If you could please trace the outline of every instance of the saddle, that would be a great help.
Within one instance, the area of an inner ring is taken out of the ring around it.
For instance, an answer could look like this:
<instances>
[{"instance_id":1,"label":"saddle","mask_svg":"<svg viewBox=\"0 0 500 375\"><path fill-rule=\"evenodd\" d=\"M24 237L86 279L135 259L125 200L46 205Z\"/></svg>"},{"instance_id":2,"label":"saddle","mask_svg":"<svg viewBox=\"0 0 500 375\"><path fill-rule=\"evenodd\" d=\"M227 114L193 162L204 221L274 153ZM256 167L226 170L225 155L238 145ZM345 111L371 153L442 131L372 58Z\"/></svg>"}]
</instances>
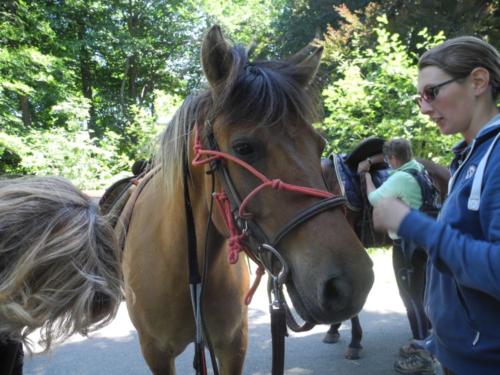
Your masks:
<instances>
[{"instance_id":1,"label":"saddle","mask_svg":"<svg viewBox=\"0 0 500 375\"><path fill-rule=\"evenodd\" d=\"M360 214L360 219L354 221L354 230L365 247L371 247L391 243L386 233L379 233L374 230L372 220L372 208L367 199L365 182L357 171L358 164L362 161L371 156L382 153L382 148L384 143L384 139L375 137L370 137L362 142L349 154L332 154L327 158L321 160L323 175L330 191L335 194L343 196L347 199L347 207L349 210ZM378 187L388 179L389 175L389 169L386 163L379 163L372 166L370 173L375 186Z\"/></svg>"},{"instance_id":2,"label":"saddle","mask_svg":"<svg viewBox=\"0 0 500 375\"><path fill-rule=\"evenodd\" d=\"M149 164L143 164L137 167L137 161L132 168L133 175L119 180L106 189L98 204L100 213L108 217L113 227L119 232L118 227L121 216L122 226L128 227L128 223L130 219L131 209L123 218L122 214L131 198L136 199L145 185L144 180L150 181L151 177L146 178L146 176L151 169Z\"/></svg>"},{"instance_id":3,"label":"saddle","mask_svg":"<svg viewBox=\"0 0 500 375\"><path fill-rule=\"evenodd\" d=\"M369 137L364 140L357 145L349 154L345 155L344 160L345 164L349 167L350 170L357 171L358 164L362 161L369 157L377 154L382 153L383 147L385 140L379 137ZM383 164L377 165L383 168L387 168L387 166L384 162Z\"/></svg>"}]
</instances>

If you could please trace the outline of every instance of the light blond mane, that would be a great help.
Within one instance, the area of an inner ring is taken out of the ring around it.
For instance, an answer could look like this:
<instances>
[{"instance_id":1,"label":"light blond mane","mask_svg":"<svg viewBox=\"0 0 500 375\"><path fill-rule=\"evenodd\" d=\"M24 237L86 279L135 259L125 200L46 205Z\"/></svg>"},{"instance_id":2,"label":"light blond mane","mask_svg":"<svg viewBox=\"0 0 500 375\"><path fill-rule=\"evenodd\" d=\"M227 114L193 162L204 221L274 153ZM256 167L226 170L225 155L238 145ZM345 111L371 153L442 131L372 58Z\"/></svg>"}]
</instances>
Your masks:
<instances>
[{"instance_id":1,"label":"light blond mane","mask_svg":"<svg viewBox=\"0 0 500 375\"><path fill-rule=\"evenodd\" d=\"M183 171L186 155L189 154L189 135L192 131L196 123L203 123L207 106L207 102L211 99L209 92L196 96L188 96L176 112L173 117L159 137L159 148L154 158L154 166L162 168L162 182L168 195L174 195L178 190L183 187Z\"/></svg>"}]
</instances>

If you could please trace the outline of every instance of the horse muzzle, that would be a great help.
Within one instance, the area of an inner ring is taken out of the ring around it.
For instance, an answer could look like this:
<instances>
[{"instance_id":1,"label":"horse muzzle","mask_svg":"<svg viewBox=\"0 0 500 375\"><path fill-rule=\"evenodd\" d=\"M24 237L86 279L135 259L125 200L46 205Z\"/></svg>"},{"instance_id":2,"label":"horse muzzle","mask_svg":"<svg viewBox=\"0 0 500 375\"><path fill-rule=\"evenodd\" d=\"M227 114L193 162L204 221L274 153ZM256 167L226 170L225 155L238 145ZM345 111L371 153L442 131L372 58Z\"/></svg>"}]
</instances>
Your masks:
<instances>
[{"instance_id":1,"label":"horse muzzle","mask_svg":"<svg viewBox=\"0 0 500 375\"><path fill-rule=\"evenodd\" d=\"M299 314L305 321L317 324L330 324L340 322L349 319L357 314L362 308L365 302L374 280L373 272L370 267L362 279L353 283L348 276L341 274L331 274L324 278L317 281L315 285L306 287L308 291L298 285L303 285L298 281L287 283L287 290L294 306ZM312 294L311 289L316 289Z\"/></svg>"}]
</instances>

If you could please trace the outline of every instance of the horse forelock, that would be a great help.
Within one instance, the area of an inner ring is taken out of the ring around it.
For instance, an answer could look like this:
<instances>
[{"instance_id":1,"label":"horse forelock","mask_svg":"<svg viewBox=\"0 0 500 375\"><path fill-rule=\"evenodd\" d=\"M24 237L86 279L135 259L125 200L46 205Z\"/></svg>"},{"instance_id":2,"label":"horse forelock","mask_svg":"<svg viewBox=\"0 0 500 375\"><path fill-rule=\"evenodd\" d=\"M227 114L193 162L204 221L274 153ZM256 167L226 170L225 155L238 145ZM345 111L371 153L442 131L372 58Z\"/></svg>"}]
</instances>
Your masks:
<instances>
[{"instance_id":1,"label":"horse forelock","mask_svg":"<svg viewBox=\"0 0 500 375\"><path fill-rule=\"evenodd\" d=\"M241 123L268 126L279 124L286 125L300 123L311 123L319 118L319 98L312 86L304 87L297 80L303 73L303 68L296 64L288 61L273 61L263 60L249 61L248 52L239 46L231 48L233 63L222 88L214 98L213 112L217 115L223 114L226 122L231 125Z\"/></svg>"}]
</instances>

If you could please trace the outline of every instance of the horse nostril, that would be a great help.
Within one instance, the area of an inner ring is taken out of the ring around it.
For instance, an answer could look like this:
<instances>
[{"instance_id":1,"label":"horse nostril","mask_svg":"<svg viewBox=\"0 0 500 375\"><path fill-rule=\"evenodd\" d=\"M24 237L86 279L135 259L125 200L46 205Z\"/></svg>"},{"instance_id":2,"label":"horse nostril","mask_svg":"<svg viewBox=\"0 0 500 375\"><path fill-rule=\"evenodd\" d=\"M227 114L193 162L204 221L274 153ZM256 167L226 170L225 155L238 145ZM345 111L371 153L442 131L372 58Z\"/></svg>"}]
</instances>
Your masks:
<instances>
[{"instance_id":1,"label":"horse nostril","mask_svg":"<svg viewBox=\"0 0 500 375\"><path fill-rule=\"evenodd\" d=\"M331 309L338 310L343 308L346 304L349 299L350 289L348 284L343 277L332 277L325 282L322 291L322 296L321 300L324 307Z\"/></svg>"},{"instance_id":2,"label":"horse nostril","mask_svg":"<svg viewBox=\"0 0 500 375\"><path fill-rule=\"evenodd\" d=\"M337 278L332 278L325 283L325 285L323 293L324 300L328 301L335 300L338 298L339 294L338 287L337 289L336 282Z\"/></svg>"}]
</instances>

